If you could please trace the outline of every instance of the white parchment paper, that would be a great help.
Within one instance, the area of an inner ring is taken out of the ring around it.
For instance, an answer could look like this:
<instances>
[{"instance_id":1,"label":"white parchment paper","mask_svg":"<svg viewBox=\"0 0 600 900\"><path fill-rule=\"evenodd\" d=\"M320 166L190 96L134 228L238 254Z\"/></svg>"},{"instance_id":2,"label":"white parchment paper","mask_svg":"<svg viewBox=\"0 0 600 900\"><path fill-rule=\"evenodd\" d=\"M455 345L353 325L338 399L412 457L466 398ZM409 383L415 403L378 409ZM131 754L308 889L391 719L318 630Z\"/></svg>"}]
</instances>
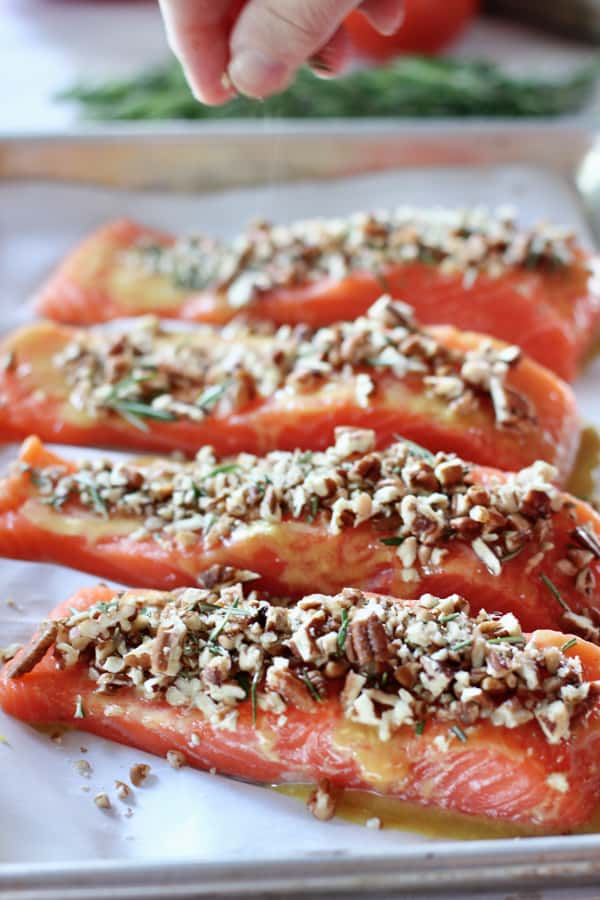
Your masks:
<instances>
[{"instance_id":1,"label":"white parchment paper","mask_svg":"<svg viewBox=\"0 0 600 900\"><path fill-rule=\"evenodd\" d=\"M31 861L82 861L90 859L190 859L201 861L318 857L324 854L391 854L397 847L426 838L394 831L380 832L335 820L324 825L314 820L301 804L268 790L189 769L173 771L164 761L82 733L67 733L60 744L0 713L0 792L4 821L11 825L0 829L0 863ZM523 167L506 168L407 170L321 184L282 185L215 195L179 195L140 193L41 183L17 183L0 185L0 333L33 317L28 299L62 255L92 229L113 218L125 216L174 231L204 230L225 236L235 234L247 221L258 217L287 222L297 217L328 216L399 204L432 205L515 204L524 223L544 218L576 226L586 244L592 243L575 195L567 184L551 174ZM77 589L98 580L60 567L0 560L0 646L27 639L45 613ZM131 817L114 793L114 779L127 780L131 764L142 761L151 763L153 775L135 794ZM600 425L600 404L597 398L600 360L596 361L576 385L584 419ZM104 790L112 796L113 810L106 813L94 807L93 796ZM75 761L84 758L93 766L88 780L76 772ZM4 470L17 447L0 447L0 470Z\"/></svg>"}]
</instances>

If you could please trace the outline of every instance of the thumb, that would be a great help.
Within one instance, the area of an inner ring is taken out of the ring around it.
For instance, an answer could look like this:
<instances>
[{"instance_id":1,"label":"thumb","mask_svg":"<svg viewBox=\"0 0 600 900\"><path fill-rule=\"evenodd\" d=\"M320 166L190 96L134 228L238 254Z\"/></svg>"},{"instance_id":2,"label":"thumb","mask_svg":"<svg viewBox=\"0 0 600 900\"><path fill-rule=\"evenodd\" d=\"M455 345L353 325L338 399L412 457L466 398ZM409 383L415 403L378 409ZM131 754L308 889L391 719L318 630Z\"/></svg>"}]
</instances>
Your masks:
<instances>
[{"instance_id":1,"label":"thumb","mask_svg":"<svg viewBox=\"0 0 600 900\"><path fill-rule=\"evenodd\" d=\"M228 74L236 89L249 96L261 97L280 91L290 83L297 69L329 42L349 12L359 5L359 0L255 0L249 0L237 20L230 37L231 59Z\"/></svg>"}]
</instances>

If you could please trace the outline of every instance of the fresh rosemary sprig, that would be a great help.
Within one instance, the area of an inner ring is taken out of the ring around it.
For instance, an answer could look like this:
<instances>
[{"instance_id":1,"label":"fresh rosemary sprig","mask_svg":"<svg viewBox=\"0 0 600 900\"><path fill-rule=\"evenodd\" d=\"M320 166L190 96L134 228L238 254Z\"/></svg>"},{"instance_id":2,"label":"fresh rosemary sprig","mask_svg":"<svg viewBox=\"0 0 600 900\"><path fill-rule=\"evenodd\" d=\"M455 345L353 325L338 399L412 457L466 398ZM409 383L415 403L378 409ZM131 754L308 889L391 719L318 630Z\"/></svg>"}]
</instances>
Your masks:
<instances>
[{"instance_id":1,"label":"fresh rosemary sprig","mask_svg":"<svg viewBox=\"0 0 600 900\"><path fill-rule=\"evenodd\" d=\"M260 101L238 96L224 106L212 107L201 104L194 99L177 62L169 62L126 79L77 84L59 94L57 99L78 103L85 118L99 120L153 120L176 119L381 117L547 117L577 111L592 97L600 66L595 60L570 74L553 77L510 75L495 64L484 61L402 56L387 66L356 70L342 78L317 80L308 69L302 70L292 85L280 95Z\"/></svg>"}]
</instances>

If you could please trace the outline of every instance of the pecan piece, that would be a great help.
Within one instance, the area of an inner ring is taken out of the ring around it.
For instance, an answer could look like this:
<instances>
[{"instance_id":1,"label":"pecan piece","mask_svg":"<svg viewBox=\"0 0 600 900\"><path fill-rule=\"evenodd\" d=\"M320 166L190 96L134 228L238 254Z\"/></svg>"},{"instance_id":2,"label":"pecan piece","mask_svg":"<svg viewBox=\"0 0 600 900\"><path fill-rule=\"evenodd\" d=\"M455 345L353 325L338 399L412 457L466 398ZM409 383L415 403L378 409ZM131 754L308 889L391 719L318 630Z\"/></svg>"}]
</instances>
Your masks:
<instances>
[{"instance_id":1,"label":"pecan piece","mask_svg":"<svg viewBox=\"0 0 600 900\"><path fill-rule=\"evenodd\" d=\"M582 547L592 553L595 557L600 558L600 543L594 534L583 526L577 526L570 534L571 538L575 541Z\"/></svg>"},{"instance_id":2,"label":"pecan piece","mask_svg":"<svg viewBox=\"0 0 600 900\"><path fill-rule=\"evenodd\" d=\"M356 620L351 623L348 630L348 637L346 645L346 653L351 662L357 662L360 667L375 667L378 672L389 659L389 644L387 635L381 621L374 613L369 618Z\"/></svg>"},{"instance_id":3,"label":"pecan piece","mask_svg":"<svg viewBox=\"0 0 600 900\"><path fill-rule=\"evenodd\" d=\"M520 509L523 515L531 519L545 518L551 513L551 499L546 492L531 488L527 493L523 499Z\"/></svg>"},{"instance_id":4,"label":"pecan piece","mask_svg":"<svg viewBox=\"0 0 600 900\"><path fill-rule=\"evenodd\" d=\"M55 641L58 630L58 622L55 620L49 620L42 625L39 634L25 648L17 657L7 665L6 669L8 677L15 679L29 672L42 660L46 653Z\"/></svg>"},{"instance_id":5,"label":"pecan piece","mask_svg":"<svg viewBox=\"0 0 600 900\"><path fill-rule=\"evenodd\" d=\"M231 566L215 564L201 574L198 578L198 586L211 590L217 586L229 586L239 582L247 582L257 579L260 575L250 570L237 569Z\"/></svg>"},{"instance_id":6,"label":"pecan piece","mask_svg":"<svg viewBox=\"0 0 600 900\"><path fill-rule=\"evenodd\" d=\"M336 806L336 799L331 787L330 782L323 778L307 800L307 807L318 820L326 821L332 818L335 812Z\"/></svg>"},{"instance_id":7,"label":"pecan piece","mask_svg":"<svg viewBox=\"0 0 600 900\"><path fill-rule=\"evenodd\" d=\"M288 704L306 712L313 711L316 705L305 684L298 679L292 672L286 669L269 668L267 673L266 682L267 687L275 692Z\"/></svg>"}]
</instances>

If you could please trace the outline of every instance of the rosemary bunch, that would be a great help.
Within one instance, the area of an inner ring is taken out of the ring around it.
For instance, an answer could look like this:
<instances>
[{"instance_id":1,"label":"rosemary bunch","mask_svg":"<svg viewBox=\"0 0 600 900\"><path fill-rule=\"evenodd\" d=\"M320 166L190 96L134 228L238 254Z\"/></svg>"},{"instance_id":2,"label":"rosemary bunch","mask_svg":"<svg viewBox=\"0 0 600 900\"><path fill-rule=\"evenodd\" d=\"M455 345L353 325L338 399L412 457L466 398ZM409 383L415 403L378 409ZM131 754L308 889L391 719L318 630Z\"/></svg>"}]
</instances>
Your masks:
<instances>
[{"instance_id":1,"label":"rosemary bunch","mask_svg":"<svg viewBox=\"0 0 600 900\"><path fill-rule=\"evenodd\" d=\"M178 64L173 61L126 79L108 81L94 85L78 84L61 93L59 99L78 103L85 118L96 120L154 120L177 119L282 118L441 116L528 117L554 116L579 110L592 95L600 69L600 63L594 61L568 76L548 78L509 75L493 63L405 56L385 67L354 71L344 77L328 80L317 79L309 70L301 70L294 82L283 94L260 101L237 97L223 107L209 107L199 104L192 96Z\"/></svg>"}]
</instances>

